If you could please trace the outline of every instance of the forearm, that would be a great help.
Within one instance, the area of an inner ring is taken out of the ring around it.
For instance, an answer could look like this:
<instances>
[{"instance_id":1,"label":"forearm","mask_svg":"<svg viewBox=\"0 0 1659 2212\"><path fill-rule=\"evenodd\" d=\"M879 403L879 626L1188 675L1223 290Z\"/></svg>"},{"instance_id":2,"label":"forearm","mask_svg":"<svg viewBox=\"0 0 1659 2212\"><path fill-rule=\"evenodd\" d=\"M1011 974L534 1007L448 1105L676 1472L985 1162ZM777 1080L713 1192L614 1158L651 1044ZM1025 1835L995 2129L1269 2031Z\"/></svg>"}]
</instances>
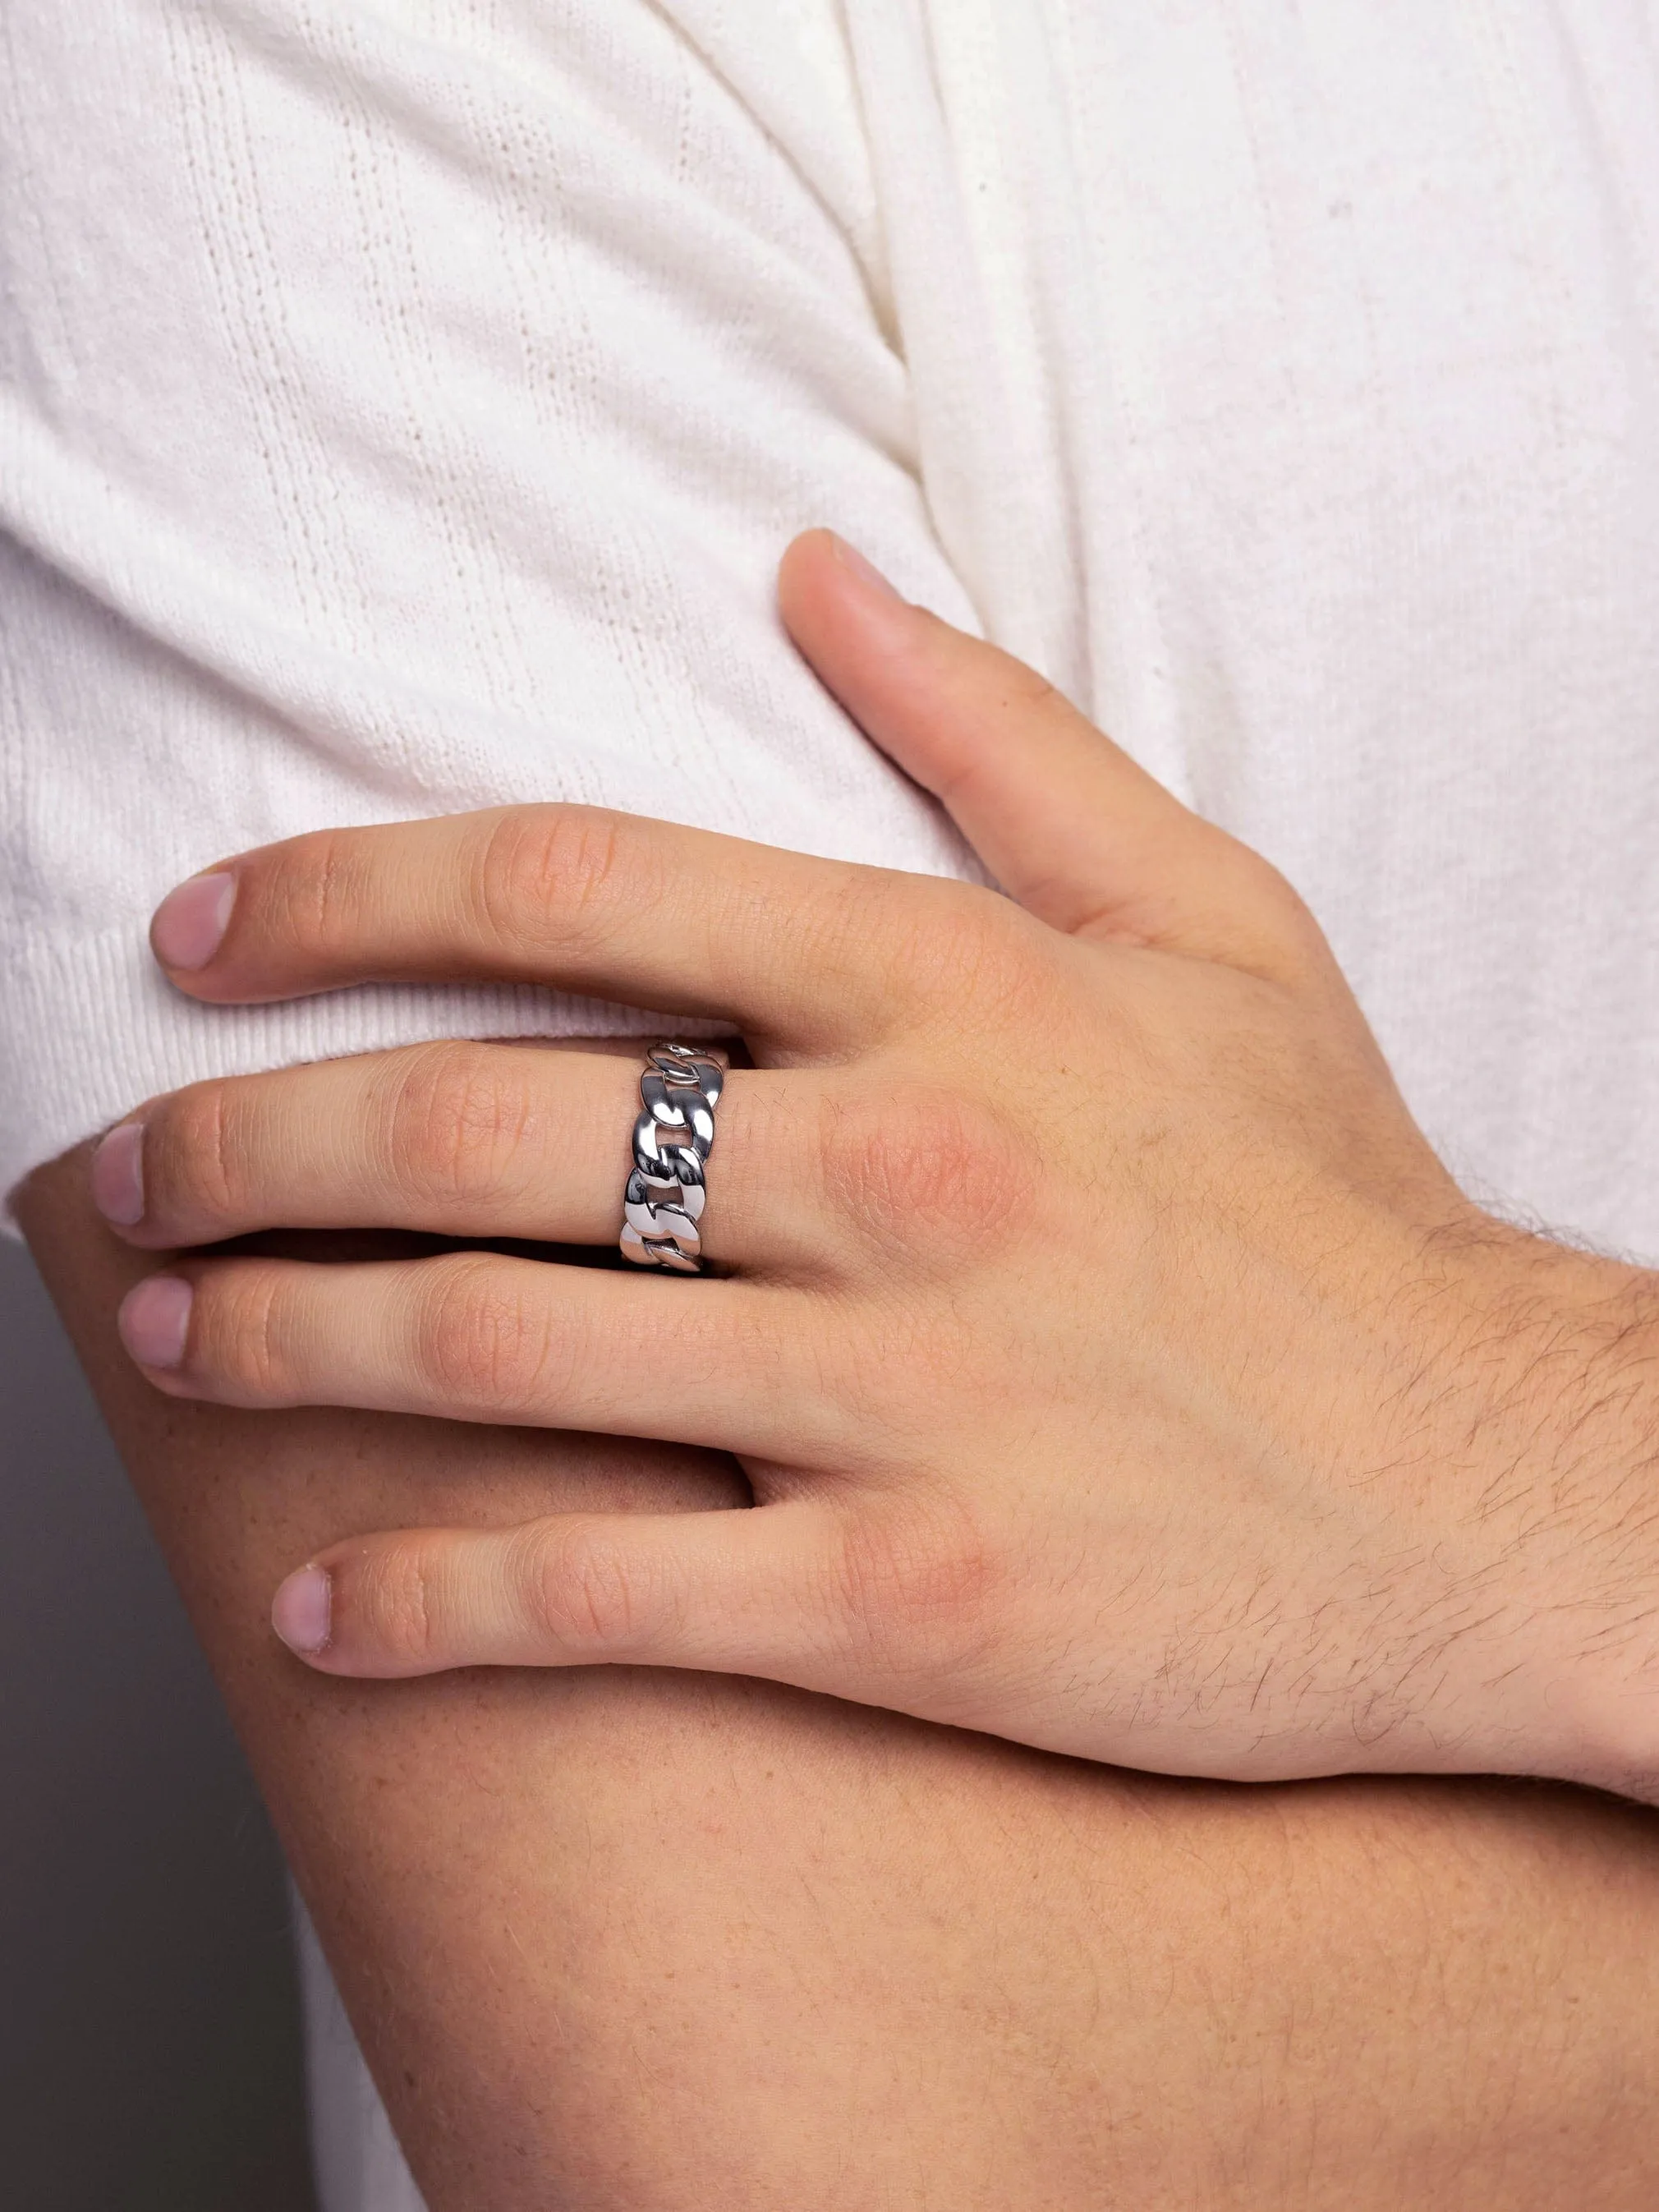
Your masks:
<instances>
[{"instance_id":1,"label":"forearm","mask_svg":"<svg viewBox=\"0 0 1659 2212\"><path fill-rule=\"evenodd\" d=\"M1127 2191L1144 2208L1310 2204L1638 2207L1656 2182L1646 2121L1659 2064L1659 1865L1647 1816L1552 1791L1369 1784L1254 1792L1142 1781L761 1685L630 1669L473 1674L367 1686L319 1678L286 1658L264 1626L273 1583L319 1541L409 1519L514 1522L562 1502L708 1504L738 1493L721 1462L586 1441L325 1412L255 1415L160 1399L115 1349L109 1316L144 1264L92 1224L78 1158L37 1175L21 1210L214 1661L433 2212L562 2203L602 2212L697 2205L1090 2209Z\"/></svg>"},{"instance_id":2,"label":"forearm","mask_svg":"<svg viewBox=\"0 0 1659 2212\"><path fill-rule=\"evenodd\" d=\"M313 1681L270 1635L269 1595L285 1569L319 1540L415 1511L509 1522L560 1501L713 1504L743 1495L740 1480L713 1457L375 1416L323 1409L261 1419L168 1403L131 1380L109 1323L132 1269L87 1213L83 1154L37 1173L18 1202L27 1235L73 1334L231 1710L366 2050L434 2205L541 2203L550 2163L564 2161L570 2137L557 2101L581 2099L583 2064L563 2049L573 1973L605 1986L603 1956L626 1853L646 1844L635 1831L606 1840L594 1879L592 1822L671 1715L701 1703L697 1683L643 1676L628 1699L636 1726L601 1717L604 1684L500 1674L376 1689ZM584 1942L572 1899L593 1908Z\"/></svg>"}]
</instances>

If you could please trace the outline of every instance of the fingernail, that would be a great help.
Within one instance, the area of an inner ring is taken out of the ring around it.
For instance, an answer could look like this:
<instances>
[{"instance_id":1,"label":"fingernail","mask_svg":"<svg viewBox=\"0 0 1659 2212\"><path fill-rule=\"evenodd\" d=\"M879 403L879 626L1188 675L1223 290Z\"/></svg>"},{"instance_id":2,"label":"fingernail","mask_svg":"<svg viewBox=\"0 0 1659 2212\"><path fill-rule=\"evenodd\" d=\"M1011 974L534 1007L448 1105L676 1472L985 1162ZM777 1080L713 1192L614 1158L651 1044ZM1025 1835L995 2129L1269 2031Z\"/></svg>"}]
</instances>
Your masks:
<instances>
[{"instance_id":1,"label":"fingernail","mask_svg":"<svg viewBox=\"0 0 1659 2212\"><path fill-rule=\"evenodd\" d=\"M130 1121L119 1125L103 1138L93 1155L90 1175L92 1197L97 1208L106 1220L118 1226L132 1226L142 1219L144 1210L143 1152L143 1128L142 1122Z\"/></svg>"},{"instance_id":2,"label":"fingernail","mask_svg":"<svg viewBox=\"0 0 1659 2212\"><path fill-rule=\"evenodd\" d=\"M154 913L149 938L156 957L166 966L190 972L206 964L220 946L229 919L236 890L235 876L222 871L193 878L169 892Z\"/></svg>"},{"instance_id":3,"label":"fingernail","mask_svg":"<svg viewBox=\"0 0 1659 2212\"><path fill-rule=\"evenodd\" d=\"M180 1277L160 1274L138 1284L125 1297L118 1314L118 1327L121 1340L132 1358L142 1365L161 1369L176 1368L183 1358L193 1296L192 1285Z\"/></svg>"},{"instance_id":4,"label":"fingernail","mask_svg":"<svg viewBox=\"0 0 1659 2212\"><path fill-rule=\"evenodd\" d=\"M902 596L891 581L859 550L837 535L831 533L835 556L841 565L879 594L891 600L902 602Z\"/></svg>"},{"instance_id":5,"label":"fingernail","mask_svg":"<svg viewBox=\"0 0 1659 2212\"><path fill-rule=\"evenodd\" d=\"M310 1564L287 1578L279 1588L273 1601L270 1618L274 1632L289 1649L300 1656L313 1656L325 1648L330 1638L331 1604L331 1577L325 1570Z\"/></svg>"}]
</instances>

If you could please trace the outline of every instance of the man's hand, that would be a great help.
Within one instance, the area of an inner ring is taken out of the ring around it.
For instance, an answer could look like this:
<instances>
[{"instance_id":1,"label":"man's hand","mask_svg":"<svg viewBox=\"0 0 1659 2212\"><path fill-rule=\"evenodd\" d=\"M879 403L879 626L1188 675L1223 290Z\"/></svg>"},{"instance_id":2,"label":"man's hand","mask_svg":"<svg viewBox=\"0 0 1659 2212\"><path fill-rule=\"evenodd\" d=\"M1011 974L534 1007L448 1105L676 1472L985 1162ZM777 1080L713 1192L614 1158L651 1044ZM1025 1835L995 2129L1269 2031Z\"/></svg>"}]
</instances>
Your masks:
<instances>
[{"instance_id":1,"label":"man's hand","mask_svg":"<svg viewBox=\"0 0 1659 2212\"><path fill-rule=\"evenodd\" d=\"M758 1501L749 1514L547 1516L509 1531L404 1531L333 1546L282 1589L276 1623L313 1666L341 1674L613 1660L757 1674L1104 1760L1246 1780L1366 1769L1535 1771L1634 1788L1659 1766L1651 1687L1650 1279L1504 1228L1461 1195L1411 1121L1316 923L1271 866L1182 807L1027 670L897 600L819 535L785 562L783 608L796 641L877 743L941 799L1012 896L835 864L587 809L539 808L303 838L228 863L173 895L154 942L179 986L210 1002L266 1001L364 981L510 977L738 1024L757 1065L728 1079L702 1228L725 1279L684 1283L476 1253L349 1269L243 1258L192 1261L139 1286L123 1312L126 1345L161 1389L245 1406L341 1404L657 1437L736 1452ZM458 1044L198 1086L151 1105L105 1142L94 1182L106 1214L141 1244L199 1243L264 1226L373 1225L604 1243L616 1232L631 1072L605 1058Z\"/></svg>"}]
</instances>

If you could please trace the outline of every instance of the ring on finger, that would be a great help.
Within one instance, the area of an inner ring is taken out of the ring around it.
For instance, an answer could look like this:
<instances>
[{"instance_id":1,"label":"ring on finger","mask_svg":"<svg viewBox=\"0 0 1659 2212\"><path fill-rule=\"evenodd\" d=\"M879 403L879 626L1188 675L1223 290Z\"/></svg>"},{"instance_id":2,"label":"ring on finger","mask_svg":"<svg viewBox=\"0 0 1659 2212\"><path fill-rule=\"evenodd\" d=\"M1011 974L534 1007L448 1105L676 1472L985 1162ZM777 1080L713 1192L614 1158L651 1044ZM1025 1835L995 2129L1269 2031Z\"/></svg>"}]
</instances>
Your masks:
<instances>
[{"instance_id":1,"label":"ring on finger","mask_svg":"<svg viewBox=\"0 0 1659 2212\"><path fill-rule=\"evenodd\" d=\"M714 1136L714 1110L723 1088L724 1073L716 1061L678 1042L664 1041L651 1048L640 1085L641 1105L632 1134L632 1166L626 1183L619 1247L624 1257L635 1264L693 1275L703 1272L700 1224L706 1198L705 1166Z\"/></svg>"}]
</instances>

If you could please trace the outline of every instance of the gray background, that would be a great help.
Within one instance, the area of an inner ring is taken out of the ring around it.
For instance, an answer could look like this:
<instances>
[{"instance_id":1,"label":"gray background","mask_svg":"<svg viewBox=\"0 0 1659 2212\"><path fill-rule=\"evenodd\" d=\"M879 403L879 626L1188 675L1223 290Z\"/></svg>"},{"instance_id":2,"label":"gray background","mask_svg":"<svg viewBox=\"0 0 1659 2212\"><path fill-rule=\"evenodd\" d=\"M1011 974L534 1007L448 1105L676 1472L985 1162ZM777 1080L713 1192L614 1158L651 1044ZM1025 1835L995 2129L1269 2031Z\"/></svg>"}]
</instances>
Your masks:
<instances>
[{"instance_id":1,"label":"gray background","mask_svg":"<svg viewBox=\"0 0 1659 2212\"><path fill-rule=\"evenodd\" d=\"M311 2212L295 1986L281 1860L251 1782L161 1562L32 1264L16 1246L0 1243L0 2193L26 2212Z\"/></svg>"}]
</instances>

